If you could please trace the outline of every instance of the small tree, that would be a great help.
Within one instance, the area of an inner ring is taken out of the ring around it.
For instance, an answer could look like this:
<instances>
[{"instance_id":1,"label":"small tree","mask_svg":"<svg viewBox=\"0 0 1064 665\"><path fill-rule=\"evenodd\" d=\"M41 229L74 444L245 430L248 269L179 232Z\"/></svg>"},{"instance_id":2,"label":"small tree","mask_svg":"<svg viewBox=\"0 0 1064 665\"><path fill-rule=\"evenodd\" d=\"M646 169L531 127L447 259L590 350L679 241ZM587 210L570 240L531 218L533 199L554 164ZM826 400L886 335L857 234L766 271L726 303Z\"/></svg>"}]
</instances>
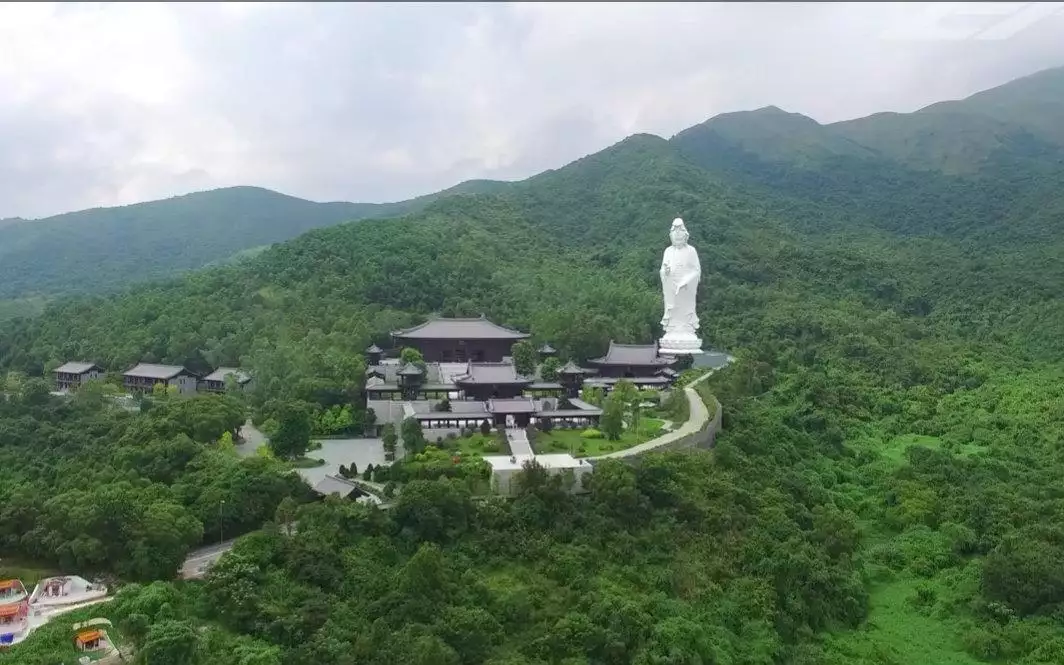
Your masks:
<instances>
[{"instance_id":1,"label":"small tree","mask_svg":"<svg viewBox=\"0 0 1064 665\"><path fill-rule=\"evenodd\" d=\"M581 400L593 405L598 406L603 405L605 392L601 387L586 387L581 390Z\"/></svg>"},{"instance_id":2,"label":"small tree","mask_svg":"<svg viewBox=\"0 0 1064 665\"><path fill-rule=\"evenodd\" d=\"M626 379L622 379L617 381L611 393L612 397L619 400L625 405L629 405L638 400L639 392L634 383Z\"/></svg>"},{"instance_id":3,"label":"small tree","mask_svg":"<svg viewBox=\"0 0 1064 665\"><path fill-rule=\"evenodd\" d=\"M556 381L558 377L558 370L562 364L557 357L549 357L544 360L540 368L540 376L545 381Z\"/></svg>"},{"instance_id":4,"label":"small tree","mask_svg":"<svg viewBox=\"0 0 1064 665\"><path fill-rule=\"evenodd\" d=\"M372 409L367 408L363 411L362 420L363 434L369 434L374 431L377 420L376 412Z\"/></svg>"},{"instance_id":5,"label":"small tree","mask_svg":"<svg viewBox=\"0 0 1064 665\"><path fill-rule=\"evenodd\" d=\"M419 350L408 347L402 349L400 353L400 361L402 365L413 364L419 367L424 371L427 368L423 356Z\"/></svg>"},{"instance_id":6,"label":"small tree","mask_svg":"<svg viewBox=\"0 0 1064 665\"><path fill-rule=\"evenodd\" d=\"M236 455L236 450L235 443L231 432L227 431L222 434L222 435L218 442L218 446L219 450L227 454Z\"/></svg>"},{"instance_id":7,"label":"small tree","mask_svg":"<svg viewBox=\"0 0 1064 665\"><path fill-rule=\"evenodd\" d=\"M306 409L295 405L287 405L282 410L278 430L270 439L270 446L275 456L284 459L295 459L303 456L309 448L312 429L312 418Z\"/></svg>"},{"instance_id":8,"label":"small tree","mask_svg":"<svg viewBox=\"0 0 1064 665\"><path fill-rule=\"evenodd\" d=\"M382 440L387 459L394 459L397 447L398 437L394 423L386 423L382 428Z\"/></svg>"},{"instance_id":9,"label":"small tree","mask_svg":"<svg viewBox=\"0 0 1064 665\"><path fill-rule=\"evenodd\" d=\"M609 440L619 440L623 432L623 419L625 411L625 407L623 403L612 395L604 401L603 410L600 422L600 429Z\"/></svg>"},{"instance_id":10,"label":"small tree","mask_svg":"<svg viewBox=\"0 0 1064 665\"><path fill-rule=\"evenodd\" d=\"M369 463L366 467L363 475L363 479L368 481L372 481L375 468L373 464Z\"/></svg>"},{"instance_id":11,"label":"small tree","mask_svg":"<svg viewBox=\"0 0 1064 665\"><path fill-rule=\"evenodd\" d=\"M359 474L356 462L355 464L354 461L348 468L348 473L347 478L356 478Z\"/></svg>"},{"instance_id":12,"label":"small tree","mask_svg":"<svg viewBox=\"0 0 1064 665\"><path fill-rule=\"evenodd\" d=\"M538 355L536 350L531 343L526 340L521 340L513 345L511 353L515 368L519 374L527 376L533 375L537 366Z\"/></svg>"},{"instance_id":13,"label":"small tree","mask_svg":"<svg viewBox=\"0 0 1064 665\"><path fill-rule=\"evenodd\" d=\"M492 427L488 420L484 419L480 425L480 431L483 436L490 436L492 429Z\"/></svg>"},{"instance_id":14,"label":"small tree","mask_svg":"<svg viewBox=\"0 0 1064 665\"><path fill-rule=\"evenodd\" d=\"M408 417L401 423L401 436L405 450L409 453L421 453L427 446L427 442L425 438L421 424L415 417Z\"/></svg>"}]
</instances>

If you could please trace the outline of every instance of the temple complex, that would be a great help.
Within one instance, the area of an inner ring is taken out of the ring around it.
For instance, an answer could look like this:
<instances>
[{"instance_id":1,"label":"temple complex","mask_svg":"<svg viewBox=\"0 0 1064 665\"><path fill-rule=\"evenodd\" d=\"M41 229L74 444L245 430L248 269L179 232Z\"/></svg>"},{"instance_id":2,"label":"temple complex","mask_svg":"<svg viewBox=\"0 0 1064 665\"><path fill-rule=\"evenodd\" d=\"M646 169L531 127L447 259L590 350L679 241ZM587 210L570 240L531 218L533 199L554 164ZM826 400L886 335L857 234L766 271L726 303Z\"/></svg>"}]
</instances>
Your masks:
<instances>
[{"instance_id":1,"label":"temple complex","mask_svg":"<svg viewBox=\"0 0 1064 665\"><path fill-rule=\"evenodd\" d=\"M375 413L378 429L388 422L397 425L409 417L418 420L424 430L441 433L488 424L492 427L523 427L545 423L566 427L597 426L603 410L579 399L583 387L598 387L607 392L620 380L627 379L642 389L661 389L671 385L676 376L673 357L659 355L656 345L611 344L605 356L588 361L592 367L582 367L571 360L558 369L552 380L543 380L538 367L531 377L518 373L511 356L513 344L530 336L525 333L504 327L482 317L457 319L435 318L413 328L392 332L396 347L389 353L375 344L366 349L367 366L365 390L368 407ZM402 348L417 348L425 361L404 363L398 357ZM558 351L546 342L537 348L539 363L557 357Z\"/></svg>"}]
</instances>

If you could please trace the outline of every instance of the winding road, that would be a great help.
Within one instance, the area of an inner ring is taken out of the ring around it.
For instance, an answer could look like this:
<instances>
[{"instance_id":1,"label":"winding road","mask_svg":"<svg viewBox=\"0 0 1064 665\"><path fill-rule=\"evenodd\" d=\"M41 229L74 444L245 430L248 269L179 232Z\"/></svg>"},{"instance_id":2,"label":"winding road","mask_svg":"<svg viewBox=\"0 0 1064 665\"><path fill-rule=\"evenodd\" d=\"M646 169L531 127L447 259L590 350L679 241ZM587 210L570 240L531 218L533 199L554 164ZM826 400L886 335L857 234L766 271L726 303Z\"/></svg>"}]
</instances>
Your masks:
<instances>
[{"instance_id":1,"label":"winding road","mask_svg":"<svg viewBox=\"0 0 1064 665\"><path fill-rule=\"evenodd\" d=\"M234 546L236 539L232 539L221 543L191 551L179 570L179 576L184 579L197 579L206 574L210 567Z\"/></svg>"},{"instance_id":2,"label":"winding road","mask_svg":"<svg viewBox=\"0 0 1064 665\"><path fill-rule=\"evenodd\" d=\"M690 414L688 420L679 427L652 440L624 450L598 456L586 458L591 461L615 458L625 458L642 454L664 446L698 431L704 427L710 418L710 413L705 403L695 389L696 385L709 378L715 372L711 370L694 380L684 388L689 404Z\"/></svg>"}]
</instances>

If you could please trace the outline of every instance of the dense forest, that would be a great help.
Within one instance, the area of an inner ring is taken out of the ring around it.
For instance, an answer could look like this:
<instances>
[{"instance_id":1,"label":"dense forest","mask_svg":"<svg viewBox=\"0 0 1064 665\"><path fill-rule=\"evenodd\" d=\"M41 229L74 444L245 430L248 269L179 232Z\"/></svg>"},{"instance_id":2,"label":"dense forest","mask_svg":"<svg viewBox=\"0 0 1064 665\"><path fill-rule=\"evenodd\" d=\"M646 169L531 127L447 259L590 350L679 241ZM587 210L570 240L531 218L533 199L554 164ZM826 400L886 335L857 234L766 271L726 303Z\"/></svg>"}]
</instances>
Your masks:
<instances>
[{"instance_id":1,"label":"dense forest","mask_svg":"<svg viewBox=\"0 0 1064 665\"><path fill-rule=\"evenodd\" d=\"M1064 456L1064 325L1061 149L1028 111L1031 92L1064 102L1050 76L993 97L998 123L1010 98L1019 109L1011 117L1039 142L1002 142L966 169L842 147L836 134L802 133L800 151L782 154L771 136L789 135L792 118L761 112L742 131L769 133L716 161L727 136L696 143L639 135L566 167L494 192L445 197L404 218L318 229L241 262L115 295L68 299L0 327L0 364L15 377L0 419L0 505L4 546L43 559L107 569L129 582L108 611L150 663L654 664L965 665L982 662L1045 665L1064 661ZM183 362L194 368L239 363L261 378L251 402L301 401L322 406L358 390L364 347L429 313L487 316L530 332L578 361L603 352L609 340L643 342L654 337L661 304L656 272L670 220L685 218L703 267L699 310L708 344L731 351L738 361L709 380L724 409L724 431L712 452L652 455L631 466L613 462L595 467L588 496L572 497L541 473L529 471L514 501L474 499L465 484L445 478L411 481L389 511L330 501L308 503L305 485L275 478L271 459L235 460L216 442L238 419L231 398L162 399L142 416L98 408L90 395L59 405L32 378L65 359L90 359L116 370L139 360ZM248 505L221 528L252 532L200 584L166 582L179 552L218 529L216 507L222 498ZM0 663L52 664L44 639L32 650L0 655ZM128 545L95 542L99 528L129 535ZM84 530L53 522L64 509L84 516Z\"/></svg>"}]
</instances>

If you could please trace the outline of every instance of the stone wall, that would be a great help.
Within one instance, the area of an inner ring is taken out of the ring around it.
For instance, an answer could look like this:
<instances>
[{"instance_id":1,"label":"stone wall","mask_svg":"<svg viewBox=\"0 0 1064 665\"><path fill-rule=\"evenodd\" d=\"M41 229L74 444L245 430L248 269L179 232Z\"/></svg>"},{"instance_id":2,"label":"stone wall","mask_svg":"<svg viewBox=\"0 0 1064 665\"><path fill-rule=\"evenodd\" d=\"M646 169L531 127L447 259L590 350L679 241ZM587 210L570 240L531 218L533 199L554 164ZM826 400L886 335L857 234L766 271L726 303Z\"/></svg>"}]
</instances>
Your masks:
<instances>
[{"instance_id":1,"label":"stone wall","mask_svg":"<svg viewBox=\"0 0 1064 665\"><path fill-rule=\"evenodd\" d=\"M714 396L711 404L707 404L697 389L697 385L708 378L713 372L709 372L685 387L684 391L690 406L689 420L674 431L668 432L650 441L627 449L587 459L593 462L598 460L616 458L632 459L649 452L703 448L710 448L714 444L716 436L721 427L721 406Z\"/></svg>"},{"instance_id":2,"label":"stone wall","mask_svg":"<svg viewBox=\"0 0 1064 665\"><path fill-rule=\"evenodd\" d=\"M713 415L701 429L695 432L676 440L665 444L656 449L661 451L691 449L707 449L713 447L717 435L721 429L722 423L722 407L719 401L714 397L712 403L706 405L713 410Z\"/></svg>"}]
</instances>

